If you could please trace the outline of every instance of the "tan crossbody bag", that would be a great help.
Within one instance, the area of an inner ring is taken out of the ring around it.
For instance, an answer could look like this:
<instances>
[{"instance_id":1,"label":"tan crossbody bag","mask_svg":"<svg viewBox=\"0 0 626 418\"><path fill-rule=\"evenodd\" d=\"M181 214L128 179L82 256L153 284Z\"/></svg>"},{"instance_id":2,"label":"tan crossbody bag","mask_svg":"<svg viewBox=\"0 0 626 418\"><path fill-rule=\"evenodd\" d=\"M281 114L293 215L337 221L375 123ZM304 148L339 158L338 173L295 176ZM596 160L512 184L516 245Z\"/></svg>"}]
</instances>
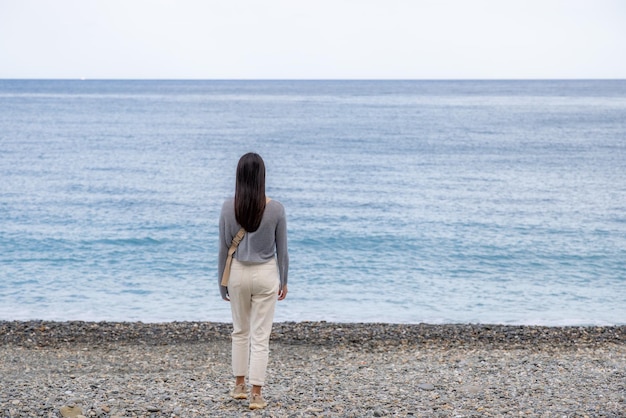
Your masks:
<instances>
[{"instance_id":1,"label":"tan crossbody bag","mask_svg":"<svg viewBox=\"0 0 626 418\"><path fill-rule=\"evenodd\" d=\"M233 238L229 249L221 281L221 286L228 286L233 255L245 235L246 230L242 227ZM266 206L271 200L268 196L266 199Z\"/></svg>"}]
</instances>

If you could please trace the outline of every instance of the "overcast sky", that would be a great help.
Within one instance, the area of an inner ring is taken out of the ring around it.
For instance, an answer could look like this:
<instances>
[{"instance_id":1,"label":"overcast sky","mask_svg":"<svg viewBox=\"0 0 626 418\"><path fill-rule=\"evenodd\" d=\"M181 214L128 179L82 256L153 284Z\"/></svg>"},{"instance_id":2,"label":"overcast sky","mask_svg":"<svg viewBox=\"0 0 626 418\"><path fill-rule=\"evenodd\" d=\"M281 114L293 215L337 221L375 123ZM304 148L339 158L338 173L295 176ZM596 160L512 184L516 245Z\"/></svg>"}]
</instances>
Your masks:
<instances>
[{"instance_id":1,"label":"overcast sky","mask_svg":"<svg viewBox=\"0 0 626 418\"><path fill-rule=\"evenodd\" d=\"M0 78L277 79L503 79L572 78L626 78L626 0L306 0L0 0Z\"/></svg>"}]
</instances>

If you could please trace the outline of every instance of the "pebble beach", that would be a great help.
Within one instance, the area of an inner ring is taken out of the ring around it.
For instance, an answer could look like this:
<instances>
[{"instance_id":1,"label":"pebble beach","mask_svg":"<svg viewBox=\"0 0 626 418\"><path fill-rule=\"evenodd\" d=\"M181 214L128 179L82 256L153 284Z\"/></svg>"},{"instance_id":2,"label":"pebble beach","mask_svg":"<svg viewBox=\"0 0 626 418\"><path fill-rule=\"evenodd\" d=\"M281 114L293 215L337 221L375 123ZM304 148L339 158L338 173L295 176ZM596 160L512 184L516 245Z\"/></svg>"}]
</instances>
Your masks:
<instances>
[{"instance_id":1,"label":"pebble beach","mask_svg":"<svg viewBox=\"0 0 626 418\"><path fill-rule=\"evenodd\" d=\"M202 322L147 323L0 321L0 417L207 417L257 416L268 417L382 417L386 416L461 417L511 416L540 417L626 417L626 326L588 327L556 327L477 325L376 324L312 322L287 322L274 324L268 373L264 395L269 405L265 410L249 411L247 402L229 398L233 378L230 371L230 324Z\"/></svg>"}]
</instances>

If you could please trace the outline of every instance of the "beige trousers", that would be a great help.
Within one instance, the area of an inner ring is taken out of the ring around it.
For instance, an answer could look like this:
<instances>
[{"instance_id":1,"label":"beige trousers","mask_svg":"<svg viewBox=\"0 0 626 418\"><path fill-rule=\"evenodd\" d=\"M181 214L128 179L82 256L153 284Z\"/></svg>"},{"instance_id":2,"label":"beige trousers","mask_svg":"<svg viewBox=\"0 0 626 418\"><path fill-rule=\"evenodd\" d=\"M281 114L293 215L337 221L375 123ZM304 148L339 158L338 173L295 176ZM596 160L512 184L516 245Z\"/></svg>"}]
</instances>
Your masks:
<instances>
[{"instance_id":1,"label":"beige trousers","mask_svg":"<svg viewBox=\"0 0 626 418\"><path fill-rule=\"evenodd\" d=\"M269 357L269 340L272 327L279 286L279 274L277 264L274 259L262 264L242 263L233 258L228 286L233 323L232 344L232 367L234 376L246 376L249 367L249 382L254 385L263 386Z\"/></svg>"}]
</instances>

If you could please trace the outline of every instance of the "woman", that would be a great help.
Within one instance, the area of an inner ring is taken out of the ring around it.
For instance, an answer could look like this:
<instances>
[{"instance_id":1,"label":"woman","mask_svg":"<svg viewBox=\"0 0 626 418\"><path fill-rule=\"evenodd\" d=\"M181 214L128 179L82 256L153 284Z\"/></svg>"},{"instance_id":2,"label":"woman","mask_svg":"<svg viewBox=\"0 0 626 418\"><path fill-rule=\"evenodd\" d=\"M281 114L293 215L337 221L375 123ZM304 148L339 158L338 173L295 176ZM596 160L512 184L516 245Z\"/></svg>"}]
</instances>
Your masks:
<instances>
[{"instance_id":1,"label":"woman","mask_svg":"<svg viewBox=\"0 0 626 418\"><path fill-rule=\"evenodd\" d=\"M236 399L247 399L245 376L249 371L249 380L252 385L249 409L259 409L267 406L261 392L264 383L269 354L269 341L273 320L276 300L283 300L287 295L288 259L285 209L282 204L265 196L265 168L263 160L258 154L248 153L241 157L237 167L235 197L223 203L219 226L219 253L218 274L222 299L230 302L233 322L232 345L232 367L236 384L230 395ZM233 255L229 274L223 278L230 248L234 238L243 227L245 233ZM226 287L223 280L227 281Z\"/></svg>"}]
</instances>

